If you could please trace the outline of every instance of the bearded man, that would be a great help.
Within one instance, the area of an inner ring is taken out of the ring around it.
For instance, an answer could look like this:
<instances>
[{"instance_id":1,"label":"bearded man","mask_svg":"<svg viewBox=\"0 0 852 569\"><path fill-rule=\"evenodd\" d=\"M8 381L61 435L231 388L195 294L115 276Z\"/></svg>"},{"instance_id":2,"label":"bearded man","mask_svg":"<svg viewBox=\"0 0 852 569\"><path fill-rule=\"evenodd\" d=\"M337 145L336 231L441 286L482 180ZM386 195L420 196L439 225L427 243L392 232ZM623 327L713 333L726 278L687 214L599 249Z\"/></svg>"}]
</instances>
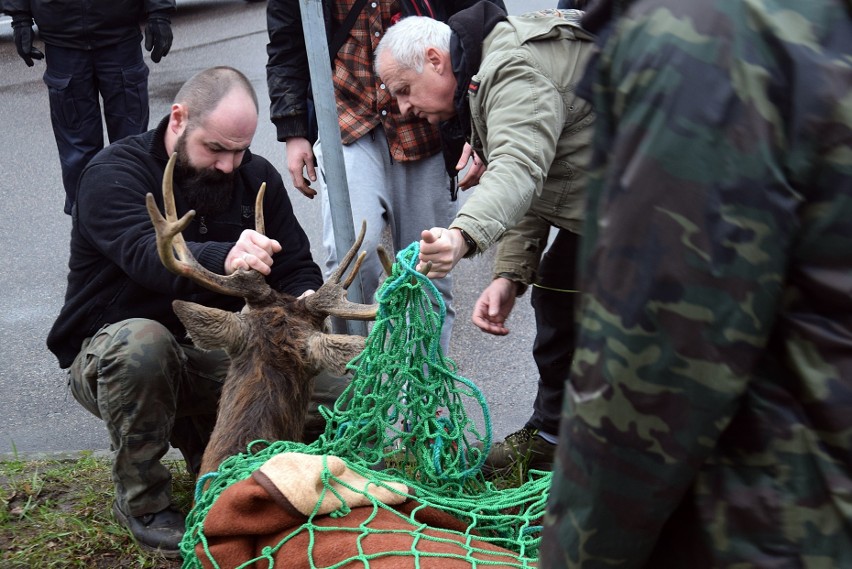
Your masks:
<instances>
[{"instance_id":1,"label":"bearded man","mask_svg":"<svg viewBox=\"0 0 852 569\"><path fill-rule=\"evenodd\" d=\"M177 216L195 208L197 215L182 233L192 254L206 269L224 276L249 267L262 273L273 288L298 297L311 292L322 284L321 270L313 261L307 236L295 217L280 175L267 160L248 151L259 119L257 97L248 79L234 68L218 67L204 70L186 82L177 95L169 113L154 130L123 139L102 150L83 170L72 227L68 282L65 303L47 338L47 345L68 372L68 384L77 402L106 423L114 453L112 473L116 492L113 513L144 549L157 549L167 556L179 556L178 546L184 531L184 515L172 506L170 472L160 461L171 445L181 450L190 471L196 473L215 420L218 397L230 361L224 351L204 351L194 347L170 305L176 298L235 311L242 309L243 300L214 293L169 272L158 258L155 233L145 205L145 194L153 193L162 211L162 178L170 155L177 153L174 181ZM322 375L316 384L314 405L332 403L345 386L343 379ZM263 181L267 186L264 202L266 236L254 231L256 195ZM305 437L321 432L321 424L310 431L310 420Z\"/></svg>"}]
</instances>

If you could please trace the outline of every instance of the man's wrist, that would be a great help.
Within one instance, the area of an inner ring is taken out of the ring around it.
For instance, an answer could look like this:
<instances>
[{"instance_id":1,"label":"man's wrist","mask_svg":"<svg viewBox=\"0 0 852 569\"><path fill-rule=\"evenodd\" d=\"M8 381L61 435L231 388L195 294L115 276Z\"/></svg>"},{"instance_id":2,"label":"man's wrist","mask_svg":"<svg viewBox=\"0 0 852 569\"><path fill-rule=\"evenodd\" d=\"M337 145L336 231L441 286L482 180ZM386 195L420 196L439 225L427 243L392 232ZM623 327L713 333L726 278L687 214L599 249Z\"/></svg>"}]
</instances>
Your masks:
<instances>
[{"instance_id":1,"label":"man's wrist","mask_svg":"<svg viewBox=\"0 0 852 569\"><path fill-rule=\"evenodd\" d=\"M503 275L499 275L494 277L494 281L498 280L504 282L506 287L511 288L511 292L513 296L518 296L517 291L519 286L522 286L520 282Z\"/></svg>"},{"instance_id":2,"label":"man's wrist","mask_svg":"<svg viewBox=\"0 0 852 569\"><path fill-rule=\"evenodd\" d=\"M497 274L494 278L502 278L511 281L515 286L515 296L518 297L523 295L529 286L524 282L522 277L515 273L506 272L502 272Z\"/></svg>"},{"instance_id":3,"label":"man's wrist","mask_svg":"<svg viewBox=\"0 0 852 569\"><path fill-rule=\"evenodd\" d=\"M469 258L476 254L478 247L475 241L467 232L460 228L456 227L454 229L458 231L462 239L462 253L461 258Z\"/></svg>"}]
</instances>

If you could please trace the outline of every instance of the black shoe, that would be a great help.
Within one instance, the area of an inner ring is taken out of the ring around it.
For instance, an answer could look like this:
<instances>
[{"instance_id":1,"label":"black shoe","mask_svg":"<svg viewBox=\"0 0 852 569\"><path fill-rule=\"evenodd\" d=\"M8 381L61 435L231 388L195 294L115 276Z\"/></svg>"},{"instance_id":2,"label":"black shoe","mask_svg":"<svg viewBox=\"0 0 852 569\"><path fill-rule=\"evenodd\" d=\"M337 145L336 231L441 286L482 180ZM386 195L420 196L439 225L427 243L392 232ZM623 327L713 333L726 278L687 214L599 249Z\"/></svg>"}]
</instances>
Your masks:
<instances>
[{"instance_id":1,"label":"black shoe","mask_svg":"<svg viewBox=\"0 0 852 569\"><path fill-rule=\"evenodd\" d=\"M493 444L481 470L488 477L507 476L518 469L524 478L527 471L532 469L547 471L552 470L556 445L550 443L541 437L536 429L525 427L507 436L504 441Z\"/></svg>"},{"instance_id":2,"label":"black shoe","mask_svg":"<svg viewBox=\"0 0 852 569\"><path fill-rule=\"evenodd\" d=\"M180 557L179 545L185 531L185 516L171 506L154 514L148 514L134 517L123 514L117 502L113 502L112 511L118 522L128 529L141 548L147 551L158 553L167 558L175 559Z\"/></svg>"}]
</instances>

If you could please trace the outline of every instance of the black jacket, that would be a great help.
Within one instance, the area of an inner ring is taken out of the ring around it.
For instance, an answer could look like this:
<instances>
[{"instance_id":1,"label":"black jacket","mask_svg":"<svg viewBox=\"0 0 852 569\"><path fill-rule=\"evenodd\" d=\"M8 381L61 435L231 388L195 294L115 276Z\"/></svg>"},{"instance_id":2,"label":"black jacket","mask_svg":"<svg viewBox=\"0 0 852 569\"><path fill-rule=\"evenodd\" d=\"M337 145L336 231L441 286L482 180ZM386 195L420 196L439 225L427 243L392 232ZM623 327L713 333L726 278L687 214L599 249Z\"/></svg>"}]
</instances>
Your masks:
<instances>
[{"instance_id":1,"label":"black jacket","mask_svg":"<svg viewBox=\"0 0 852 569\"><path fill-rule=\"evenodd\" d=\"M269 34L267 72L268 89L271 102L270 116L277 129L277 138L282 141L293 136L307 137L309 129L308 122L308 92L310 80L308 62L298 0L267 0L267 28ZM473 5L480 0L400 0L402 16L421 15L444 21L457 12ZM328 0L323 0L323 7L328 39L334 36L335 30L331 23L330 4ZM493 3L505 10L504 0L487 0Z\"/></svg>"},{"instance_id":2,"label":"black jacket","mask_svg":"<svg viewBox=\"0 0 852 569\"><path fill-rule=\"evenodd\" d=\"M167 17L175 10L175 0L2 0L6 12L14 17L21 16L32 17L38 26L39 36L46 44L73 49L90 50L105 47L136 38L141 41L140 23L153 13Z\"/></svg>"},{"instance_id":3,"label":"black jacket","mask_svg":"<svg viewBox=\"0 0 852 569\"><path fill-rule=\"evenodd\" d=\"M156 129L113 143L98 154L82 173L72 219L68 284L64 305L47 338L47 344L63 368L70 366L80 349L84 339L93 335L104 325L136 317L157 320L181 339L186 332L171 308L172 299L183 299L214 307L237 311L243 306L244 300L214 293L166 270L157 254L154 231L145 204L145 193L153 193L162 212L162 176L168 159L164 145L164 133L168 122L165 118ZM275 255L272 273L266 280L276 289L295 295L322 285L321 271L312 259L308 239L295 216L280 175L268 161L247 151L236 177L235 199L229 211L219 215L194 218L183 234L195 258L207 269L222 275L225 258L243 230L254 228L254 203L261 182L267 183L264 207L267 235L281 242L283 251ZM188 209L175 186L176 213L181 217Z\"/></svg>"}]
</instances>

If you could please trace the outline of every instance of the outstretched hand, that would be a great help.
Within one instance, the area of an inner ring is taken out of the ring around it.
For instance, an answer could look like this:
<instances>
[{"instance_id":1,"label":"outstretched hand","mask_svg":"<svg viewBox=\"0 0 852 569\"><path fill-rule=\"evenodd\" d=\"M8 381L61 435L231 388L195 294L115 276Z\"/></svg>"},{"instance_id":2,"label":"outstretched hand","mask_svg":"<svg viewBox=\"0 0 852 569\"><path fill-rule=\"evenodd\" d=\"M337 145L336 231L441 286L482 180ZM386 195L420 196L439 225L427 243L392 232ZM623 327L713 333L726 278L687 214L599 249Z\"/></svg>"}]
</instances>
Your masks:
<instances>
[{"instance_id":1,"label":"outstretched hand","mask_svg":"<svg viewBox=\"0 0 852 569\"><path fill-rule=\"evenodd\" d=\"M514 306L517 292L517 284L513 281L499 276L483 291L476 302L472 315L472 322L482 330L493 335L506 335L510 332L505 323Z\"/></svg>"}]
</instances>

